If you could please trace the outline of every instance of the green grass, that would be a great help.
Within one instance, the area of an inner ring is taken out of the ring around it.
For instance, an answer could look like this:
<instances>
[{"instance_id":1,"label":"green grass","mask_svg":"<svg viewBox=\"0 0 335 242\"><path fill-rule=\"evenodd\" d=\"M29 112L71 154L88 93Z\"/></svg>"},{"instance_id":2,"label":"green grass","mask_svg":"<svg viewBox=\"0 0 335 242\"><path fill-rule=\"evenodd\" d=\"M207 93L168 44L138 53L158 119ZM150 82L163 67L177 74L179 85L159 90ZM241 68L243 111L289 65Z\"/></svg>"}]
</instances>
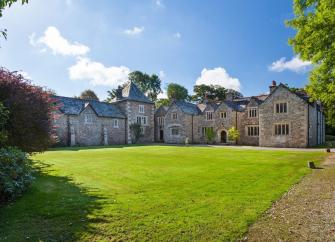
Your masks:
<instances>
[{"instance_id":1,"label":"green grass","mask_svg":"<svg viewBox=\"0 0 335 242\"><path fill-rule=\"evenodd\" d=\"M307 169L307 160L320 161L326 157L324 153L314 152L224 149L211 147L140 146L117 146L108 148L74 149L53 150L34 157L40 170L31 189L18 201L0 208L0 241L17 241L28 240L57 241L86 240L90 241L131 240L163 240L167 241L194 240L233 240L242 236L248 228L267 208L304 175L311 171Z\"/></svg>"}]
</instances>

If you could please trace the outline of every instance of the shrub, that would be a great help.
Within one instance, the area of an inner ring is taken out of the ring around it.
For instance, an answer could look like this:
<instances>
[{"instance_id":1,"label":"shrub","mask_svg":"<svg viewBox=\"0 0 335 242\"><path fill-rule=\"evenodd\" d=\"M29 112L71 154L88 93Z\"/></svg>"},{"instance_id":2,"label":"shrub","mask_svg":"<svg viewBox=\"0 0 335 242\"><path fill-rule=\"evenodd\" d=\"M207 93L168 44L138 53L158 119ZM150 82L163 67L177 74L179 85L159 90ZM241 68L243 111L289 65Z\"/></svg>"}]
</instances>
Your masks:
<instances>
[{"instance_id":1,"label":"shrub","mask_svg":"<svg viewBox=\"0 0 335 242\"><path fill-rule=\"evenodd\" d=\"M228 131L228 139L234 141L235 141L236 144L238 139L239 139L240 135L239 131L234 127L231 127Z\"/></svg>"},{"instance_id":2,"label":"shrub","mask_svg":"<svg viewBox=\"0 0 335 242\"><path fill-rule=\"evenodd\" d=\"M215 133L213 127L206 127L205 129L205 133L206 139L208 143L212 143L213 142L215 137Z\"/></svg>"},{"instance_id":3,"label":"shrub","mask_svg":"<svg viewBox=\"0 0 335 242\"><path fill-rule=\"evenodd\" d=\"M31 183L33 179L32 172L31 161L24 152L21 151L16 148L8 147L10 148L0 148L0 203L15 199L19 196L28 188Z\"/></svg>"},{"instance_id":4,"label":"shrub","mask_svg":"<svg viewBox=\"0 0 335 242\"><path fill-rule=\"evenodd\" d=\"M142 132L141 125L137 123L133 123L129 126L130 128L132 142L133 144L137 143L139 139L143 136Z\"/></svg>"},{"instance_id":5,"label":"shrub","mask_svg":"<svg viewBox=\"0 0 335 242\"><path fill-rule=\"evenodd\" d=\"M9 111L9 120L11 121L6 123L5 128L7 135L7 140L4 145L7 146L14 146L26 152L40 152L46 150L52 142L53 129L52 124L52 111L56 108L53 104L55 100L52 99L48 92L37 86L31 85L29 81L25 80L22 75L21 75L16 72L11 72L3 68L0 68L0 100Z\"/></svg>"}]
</instances>

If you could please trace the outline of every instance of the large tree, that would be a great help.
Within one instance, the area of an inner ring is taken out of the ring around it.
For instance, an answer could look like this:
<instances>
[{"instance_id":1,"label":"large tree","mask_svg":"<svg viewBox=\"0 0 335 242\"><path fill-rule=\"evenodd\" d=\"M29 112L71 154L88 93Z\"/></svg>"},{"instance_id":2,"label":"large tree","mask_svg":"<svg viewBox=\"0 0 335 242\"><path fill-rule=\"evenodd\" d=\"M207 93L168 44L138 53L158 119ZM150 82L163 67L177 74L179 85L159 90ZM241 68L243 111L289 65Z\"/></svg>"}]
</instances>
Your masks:
<instances>
[{"instance_id":1,"label":"large tree","mask_svg":"<svg viewBox=\"0 0 335 242\"><path fill-rule=\"evenodd\" d=\"M134 82L141 90L144 93L148 96L150 100L154 101L158 100L157 99L158 94L162 92L161 87L161 81L159 77L155 74L149 75L147 73L143 73L140 71L134 71L129 74L129 80Z\"/></svg>"},{"instance_id":2,"label":"large tree","mask_svg":"<svg viewBox=\"0 0 335 242\"><path fill-rule=\"evenodd\" d=\"M6 140L2 142L2 145L7 146L15 146L26 152L40 152L46 150L52 142L53 129L52 124L52 114L56 107L52 104L56 101L52 99L49 93L40 87L30 84L30 82L24 79L24 77L16 72L11 72L0 67L0 100L8 111L8 120L4 126L7 136Z\"/></svg>"},{"instance_id":3,"label":"large tree","mask_svg":"<svg viewBox=\"0 0 335 242\"><path fill-rule=\"evenodd\" d=\"M96 100L99 101L99 98L98 97L93 90L88 89L84 91L80 94L79 98L84 99Z\"/></svg>"},{"instance_id":4,"label":"large tree","mask_svg":"<svg viewBox=\"0 0 335 242\"><path fill-rule=\"evenodd\" d=\"M174 83L170 83L167 88L167 95L169 100L185 100L189 98L188 94L188 90L184 87L178 84Z\"/></svg>"},{"instance_id":5,"label":"large tree","mask_svg":"<svg viewBox=\"0 0 335 242\"><path fill-rule=\"evenodd\" d=\"M2 15L3 10L7 7L9 7L14 3L18 1L19 0L0 0L0 17L2 17L3 13ZM6 40L7 36L7 30L6 28L4 29L0 29L0 35L2 35ZM28 0L21 0L19 1L23 4L28 3Z\"/></svg>"},{"instance_id":6,"label":"large tree","mask_svg":"<svg viewBox=\"0 0 335 242\"><path fill-rule=\"evenodd\" d=\"M299 55L302 60L311 61L314 65L314 67L310 74L310 81L306 88L313 101L320 100L326 108L327 123L335 126L335 0L294 0L294 8L295 18L287 22L287 25L297 30L296 36L289 40L289 44L293 46L294 51Z\"/></svg>"},{"instance_id":7,"label":"large tree","mask_svg":"<svg viewBox=\"0 0 335 242\"><path fill-rule=\"evenodd\" d=\"M197 101L203 102L205 99L212 100L224 100L226 95L227 90L224 87L216 85L208 85L202 84L200 85L195 85L193 89L194 93L193 97L192 95L192 100Z\"/></svg>"}]
</instances>

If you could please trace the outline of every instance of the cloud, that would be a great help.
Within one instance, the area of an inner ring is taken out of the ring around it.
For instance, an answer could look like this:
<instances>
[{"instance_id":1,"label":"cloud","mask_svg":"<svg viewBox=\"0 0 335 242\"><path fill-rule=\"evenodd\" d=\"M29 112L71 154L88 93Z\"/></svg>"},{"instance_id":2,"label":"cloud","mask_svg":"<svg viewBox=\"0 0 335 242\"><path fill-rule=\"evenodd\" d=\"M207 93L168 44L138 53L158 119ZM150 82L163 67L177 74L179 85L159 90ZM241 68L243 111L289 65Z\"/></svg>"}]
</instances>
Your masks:
<instances>
[{"instance_id":1,"label":"cloud","mask_svg":"<svg viewBox=\"0 0 335 242\"><path fill-rule=\"evenodd\" d=\"M90 50L88 46L75 42L72 43L70 42L62 36L57 28L53 26L49 26L45 31L43 36L42 36L36 40L36 34L34 33L29 36L29 41L32 46L44 45L49 48L52 52L54 55L58 54L66 56L81 56L86 55L89 51Z\"/></svg>"},{"instance_id":2,"label":"cloud","mask_svg":"<svg viewBox=\"0 0 335 242\"><path fill-rule=\"evenodd\" d=\"M124 33L128 35L133 36L141 34L144 30L144 27L138 27L137 26L133 27L134 28L124 30Z\"/></svg>"},{"instance_id":3,"label":"cloud","mask_svg":"<svg viewBox=\"0 0 335 242\"><path fill-rule=\"evenodd\" d=\"M181 37L181 33L179 32L177 32L173 34L174 37L180 39Z\"/></svg>"},{"instance_id":4,"label":"cloud","mask_svg":"<svg viewBox=\"0 0 335 242\"><path fill-rule=\"evenodd\" d=\"M69 76L71 80L87 80L93 85L99 85L110 86L115 88L119 85L123 84L124 82L128 81L128 75L130 72L130 68L123 66L118 66L120 67L115 66L105 67L102 63L93 61L86 57L79 57L75 65L71 66L68 70L69 72Z\"/></svg>"},{"instance_id":5,"label":"cloud","mask_svg":"<svg viewBox=\"0 0 335 242\"><path fill-rule=\"evenodd\" d=\"M219 67L212 69L208 69L204 68L201 72L201 76L196 80L196 85L202 85L200 84L211 85L218 85L224 87L228 89L233 89L237 91L241 91L240 90L241 85L239 79L231 77L226 71L223 67Z\"/></svg>"},{"instance_id":6,"label":"cloud","mask_svg":"<svg viewBox=\"0 0 335 242\"><path fill-rule=\"evenodd\" d=\"M165 78L165 76L166 76L164 71L162 70L160 71L159 72L159 77L161 80Z\"/></svg>"},{"instance_id":7,"label":"cloud","mask_svg":"<svg viewBox=\"0 0 335 242\"><path fill-rule=\"evenodd\" d=\"M23 77L24 78L28 80L31 80L32 78L27 72L23 71L18 71L18 74L22 75Z\"/></svg>"},{"instance_id":8,"label":"cloud","mask_svg":"<svg viewBox=\"0 0 335 242\"><path fill-rule=\"evenodd\" d=\"M306 72L311 68L312 64L311 62L307 61L302 61L298 56L294 56L291 60L288 61L287 62L285 57L283 57L276 61L271 64L268 68L270 71L281 72L287 70L289 70L298 73L302 73Z\"/></svg>"},{"instance_id":9,"label":"cloud","mask_svg":"<svg viewBox=\"0 0 335 242\"><path fill-rule=\"evenodd\" d=\"M163 0L155 0L155 2L156 6L160 7L164 7L164 5Z\"/></svg>"}]
</instances>

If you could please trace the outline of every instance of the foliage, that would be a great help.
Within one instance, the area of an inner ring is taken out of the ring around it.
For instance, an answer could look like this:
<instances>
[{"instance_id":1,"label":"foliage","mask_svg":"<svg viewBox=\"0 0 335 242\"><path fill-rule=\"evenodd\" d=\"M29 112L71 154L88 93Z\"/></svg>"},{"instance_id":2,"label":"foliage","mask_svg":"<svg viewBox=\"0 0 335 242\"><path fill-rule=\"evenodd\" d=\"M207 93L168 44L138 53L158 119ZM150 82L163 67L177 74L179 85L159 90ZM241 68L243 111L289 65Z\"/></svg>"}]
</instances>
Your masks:
<instances>
[{"instance_id":1,"label":"foliage","mask_svg":"<svg viewBox=\"0 0 335 242\"><path fill-rule=\"evenodd\" d=\"M50 96L48 92L37 86L32 85L19 74L15 72L11 72L3 68L0 68L0 100L9 111L9 119L5 126L5 128L8 133L8 138L4 145L9 146L14 146L26 152L38 152L46 150L52 142L53 129L52 124L52 112L55 108L54 101Z\"/></svg>"},{"instance_id":2,"label":"foliage","mask_svg":"<svg viewBox=\"0 0 335 242\"><path fill-rule=\"evenodd\" d=\"M196 93L192 96L192 100L202 102L206 99L211 100L219 100L221 101L225 99L227 90L223 87L218 85L207 85L203 84L201 85L195 85L193 89L194 93Z\"/></svg>"},{"instance_id":3,"label":"foliage","mask_svg":"<svg viewBox=\"0 0 335 242\"><path fill-rule=\"evenodd\" d=\"M229 140L237 142L238 138L239 140L240 134L240 133L238 129L237 130L234 126L232 127L228 130L228 138Z\"/></svg>"},{"instance_id":4,"label":"foliage","mask_svg":"<svg viewBox=\"0 0 335 242\"><path fill-rule=\"evenodd\" d=\"M18 1L19 0L1 0L0 3L0 16L1 18L3 14L3 10L7 7L9 7L14 3ZM7 36L7 29L0 29L0 35L2 35L6 40ZM28 0L21 0L20 2L23 4L28 3Z\"/></svg>"},{"instance_id":5,"label":"foliage","mask_svg":"<svg viewBox=\"0 0 335 242\"><path fill-rule=\"evenodd\" d=\"M215 241L236 241L246 233L250 224L254 223L269 207L304 176L312 171L305 166L308 160L316 161L317 165L326 156L325 152L272 151L186 146L130 146L121 145L108 148L83 148L73 147L57 149L31 157L40 161L43 166L29 193L25 194L19 201L0 208L0 236L7 241L25 241L28 235L30 241L50 241L51 239L59 241L110 241L111 239L119 241L135 240L162 241L180 240ZM199 227L199 217L203 222Z\"/></svg>"},{"instance_id":6,"label":"foliage","mask_svg":"<svg viewBox=\"0 0 335 242\"><path fill-rule=\"evenodd\" d=\"M130 124L129 128L130 128L132 143L135 144L137 143L139 139L143 136L141 126L141 124L137 123L134 123Z\"/></svg>"},{"instance_id":7,"label":"foliage","mask_svg":"<svg viewBox=\"0 0 335 242\"><path fill-rule=\"evenodd\" d=\"M1 147L6 143L7 139L7 135L8 135L6 130L5 127L8 121L9 116L9 112L7 108L0 102L0 145Z\"/></svg>"},{"instance_id":8,"label":"foliage","mask_svg":"<svg viewBox=\"0 0 335 242\"><path fill-rule=\"evenodd\" d=\"M119 86L118 87L118 88L109 90L107 92L108 97L106 98L105 102L112 102L114 98L115 99L116 98L118 89L121 88L119 89L123 89L127 84L128 83L125 83Z\"/></svg>"},{"instance_id":9,"label":"foliage","mask_svg":"<svg viewBox=\"0 0 335 242\"><path fill-rule=\"evenodd\" d=\"M133 82L138 86L140 90L148 96L151 101L156 101L157 99L158 94L162 92L161 87L161 81L159 77L155 74L152 74L151 76L146 73L142 73L141 71L134 71L129 74L129 80Z\"/></svg>"},{"instance_id":10,"label":"foliage","mask_svg":"<svg viewBox=\"0 0 335 242\"><path fill-rule=\"evenodd\" d=\"M174 83L170 83L167 88L167 95L169 100L184 100L188 99L188 92L186 88L178 84Z\"/></svg>"},{"instance_id":11,"label":"foliage","mask_svg":"<svg viewBox=\"0 0 335 242\"><path fill-rule=\"evenodd\" d=\"M93 90L88 89L84 91L80 94L79 98L82 99L96 100L99 101L99 98L98 97Z\"/></svg>"},{"instance_id":12,"label":"foliage","mask_svg":"<svg viewBox=\"0 0 335 242\"><path fill-rule=\"evenodd\" d=\"M166 106L170 105L170 100L165 98L161 99L156 100L155 105L156 108L159 108L161 106Z\"/></svg>"},{"instance_id":13,"label":"foliage","mask_svg":"<svg viewBox=\"0 0 335 242\"><path fill-rule=\"evenodd\" d=\"M211 127L206 127L205 130L205 134L207 142L212 143L214 141L215 135L214 129Z\"/></svg>"},{"instance_id":14,"label":"foliage","mask_svg":"<svg viewBox=\"0 0 335 242\"><path fill-rule=\"evenodd\" d=\"M294 51L298 54L301 59L305 61L311 61L314 65L314 67L310 74L310 81L306 89L308 93L313 101L320 100L326 108L327 122L333 126L335 126L335 31L335 0L294 0L294 8L295 18L287 22L287 25L293 28L297 31L295 37L289 40L289 44L293 46Z\"/></svg>"},{"instance_id":15,"label":"foliage","mask_svg":"<svg viewBox=\"0 0 335 242\"><path fill-rule=\"evenodd\" d=\"M26 190L33 180L31 164L31 160L27 158L27 154L15 148L8 147L10 148L0 148L0 203L5 201L12 200L21 195Z\"/></svg>"},{"instance_id":16,"label":"foliage","mask_svg":"<svg viewBox=\"0 0 335 242\"><path fill-rule=\"evenodd\" d=\"M233 99L238 98L242 98L243 96L243 94L233 89L227 89L226 94L227 96L228 93L232 95Z\"/></svg>"}]
</instances>

